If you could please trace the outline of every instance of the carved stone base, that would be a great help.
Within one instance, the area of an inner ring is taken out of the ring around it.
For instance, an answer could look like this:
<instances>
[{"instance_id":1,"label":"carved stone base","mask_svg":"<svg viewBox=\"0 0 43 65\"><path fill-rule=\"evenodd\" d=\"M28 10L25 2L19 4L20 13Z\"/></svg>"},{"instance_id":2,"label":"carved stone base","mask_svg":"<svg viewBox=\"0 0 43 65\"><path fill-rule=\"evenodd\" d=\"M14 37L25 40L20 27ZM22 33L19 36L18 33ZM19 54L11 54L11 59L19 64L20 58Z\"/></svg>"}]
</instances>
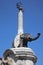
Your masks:
<instances>
[{"instance_id":1,"label":"carved stone base","mask_svg":"<svg viewBox=\"0 0 43 65\"><path fill-rule=\"evenodd\" d=\"M7 58L11 58L13 61L12 65L15 63L15 65L34 65L34 64L37 60L37 58L31 48L21 47L17 48L12 48L5 51L4 56L3 54L4 60L7 56Z\"/></svg>"}]
</instances>

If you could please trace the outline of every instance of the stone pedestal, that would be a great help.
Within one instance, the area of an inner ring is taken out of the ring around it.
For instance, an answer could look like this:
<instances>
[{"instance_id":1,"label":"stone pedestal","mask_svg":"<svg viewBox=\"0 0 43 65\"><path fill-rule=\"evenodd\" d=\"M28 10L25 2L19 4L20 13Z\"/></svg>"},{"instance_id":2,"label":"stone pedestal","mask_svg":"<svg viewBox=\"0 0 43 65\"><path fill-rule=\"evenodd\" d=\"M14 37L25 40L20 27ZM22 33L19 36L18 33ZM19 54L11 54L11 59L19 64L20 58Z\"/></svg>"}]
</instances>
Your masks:
<instances>
[{"instance_id":1,"label":"stone pedestal","mask_svg":"<svg viewBox=\"0 0 43 65\"><path fill-rule=\"evenodd\" d=\"M7 58L7 60L9 60L10 65L15 65L13 64L18 65L34 65L36 63L37 59L37 58L31 48L21 47L17 48L14 48L8 49L4 52L3 57L6 62L5 58ZM12 61L12 62L11 63L11 61Z\"/></svg>"},{"instance_id":2,"label":"stone pedestal","mask_svg":"<svg viewBox=\"0 0 43 65\"><path fill-rule=\"evenodd\" d=\"M10 59L10 57L12 61L12 65L14 64L17 65L34 65L36 63L37 59L37 58L31 48L21 47L17 48L13 48L6 50L3 56L4 60L5 60L6 57ZM10 62L10 64L11 64L11 63Z\"/></svg>"}]
</instances>

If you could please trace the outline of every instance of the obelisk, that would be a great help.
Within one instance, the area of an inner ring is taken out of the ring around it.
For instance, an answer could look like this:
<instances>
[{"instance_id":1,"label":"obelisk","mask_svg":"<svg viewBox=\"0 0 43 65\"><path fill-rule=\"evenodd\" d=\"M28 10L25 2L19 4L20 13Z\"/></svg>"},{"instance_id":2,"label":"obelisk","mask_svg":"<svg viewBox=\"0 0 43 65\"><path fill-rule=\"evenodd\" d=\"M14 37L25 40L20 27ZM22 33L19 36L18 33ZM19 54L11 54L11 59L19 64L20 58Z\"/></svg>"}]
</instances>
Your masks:
<instances>
[{"instance_id":1,"label":"obelisk","mask_svg":"<svg viewBox=\"0 0 43 65\"><path fill-rule=\"evenodd\" d=\"M19 11L18 14L18 34L23 34L23 8L18 4L17 3L17 7Z\"/></svg>"},{"instance_id":2,"label":"obelisk","mask_svg":"<svg viewBox=\"0 0 43 65\"><path fill-rule=\"evenodd\" d=\"M20 35L23 34L23 9L20 3L18 4L17 2L17 7L19 12L18 13L18 32L14 40L13 48L14 47L18 47L20 43Z\"/></svg>"}]
</instances>

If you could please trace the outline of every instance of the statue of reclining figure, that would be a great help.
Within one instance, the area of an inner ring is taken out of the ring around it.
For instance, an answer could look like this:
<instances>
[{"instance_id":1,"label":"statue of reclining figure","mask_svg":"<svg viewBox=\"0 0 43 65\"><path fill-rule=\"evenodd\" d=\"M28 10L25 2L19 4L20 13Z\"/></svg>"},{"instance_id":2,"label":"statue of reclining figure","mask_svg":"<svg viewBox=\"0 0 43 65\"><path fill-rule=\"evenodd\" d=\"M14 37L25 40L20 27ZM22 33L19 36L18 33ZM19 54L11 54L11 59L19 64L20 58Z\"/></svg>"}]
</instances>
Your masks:
<instances>
[{"instance_id":1,"label":"statue of reclining figure","mask_svg":"<svg viewBox=\"0 0 43 65\"><path fill-rule=\"evenodd\" d=\"M30 42L36 40L40 37L40 33L38 33L36 37L32 38L30 34L25 33L25 34L20 35L20 43L18 47L27 47L28 40Z\"/></svg>"}]
</instances>

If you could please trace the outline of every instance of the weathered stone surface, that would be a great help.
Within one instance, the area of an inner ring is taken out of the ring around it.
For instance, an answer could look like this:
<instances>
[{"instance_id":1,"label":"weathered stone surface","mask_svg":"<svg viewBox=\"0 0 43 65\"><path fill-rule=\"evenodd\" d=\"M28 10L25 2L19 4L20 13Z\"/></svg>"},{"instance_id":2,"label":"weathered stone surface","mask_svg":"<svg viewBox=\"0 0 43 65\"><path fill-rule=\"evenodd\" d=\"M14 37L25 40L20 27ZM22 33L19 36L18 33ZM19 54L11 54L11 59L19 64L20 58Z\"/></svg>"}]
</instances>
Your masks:
<instances>
[{"instance_id":1,"label":"weathered stone surface","mask_svg":"<svg viewBox=\"0 0 43 65\"><path fill-rule=\"evenodd\" d=\"M16 64L20 63L18 62L22 63L26 62L26 65L27 65L28 61L30 63L32 63L32 64L33 65L33 63L35 63L37 60L37 58L31 48L21 47L17 48L12 48L5 51L3 57L6 58L4 57L9 57L13 59ZM20 61L19 62L19 60L20 60ZM21 63L21 65L22 65L22 64Z\"/></svg>"}]
</instances>

